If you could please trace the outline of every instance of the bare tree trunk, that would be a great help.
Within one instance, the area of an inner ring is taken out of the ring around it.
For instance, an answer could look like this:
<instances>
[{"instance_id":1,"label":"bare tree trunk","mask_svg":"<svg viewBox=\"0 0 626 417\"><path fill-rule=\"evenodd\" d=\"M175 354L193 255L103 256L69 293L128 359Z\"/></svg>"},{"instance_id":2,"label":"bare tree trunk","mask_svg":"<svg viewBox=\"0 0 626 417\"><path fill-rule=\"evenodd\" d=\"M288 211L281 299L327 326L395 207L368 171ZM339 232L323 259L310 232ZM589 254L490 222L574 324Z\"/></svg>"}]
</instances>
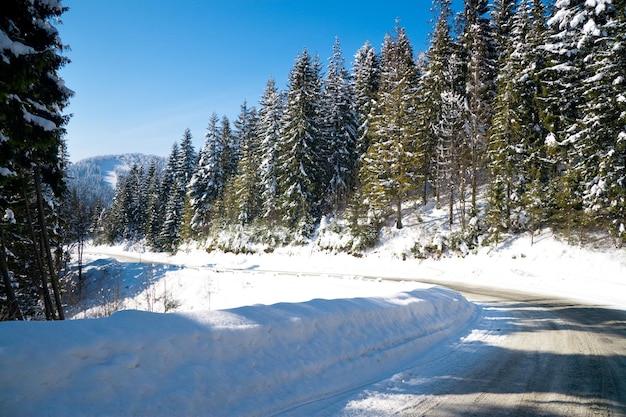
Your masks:
<instances>
[{"instance_id":1,"label":"bare tree trunk","mask_svg":"<svg viewBox=\"0 0 626 417\"><path fill-rule=\"evenodd\" d=\"M478 174L478 149L475 143L472 148L472 180L471 178L472 195L471 200L472 212L475 213L477 212L477 194L478 182L477 178Z\"/></svg>"},{"instance_id":2,"label":"bare tree trunk","mask_svg":"<svg viewBox=\"0 0 626 417\"><path fill-rule=\"evenodd\" d=\"M43 196L42 196L40 172L38 165L35 164L33 168L35 188L37 201L38 222L41 229L41 235L43 246L47 260L47 265L49 270L51 282L58 314L60 320L64 320L64 313L60 295L58 276L55 270L48 236L45 218Z\"/></svg>"},{"instance_id":3,"label":"bare tree trunk","mask_svg":"<svg viewBox=\"0 0 626 417\"><path fill-rule=\"evenodd\" d=\"M454 222L454 186L452 185L448 188L450 189L449 202L449 224L450 228L451 228Z\"/></svg>"},{"instance_id":4,"label":"bare tree trunk","mask_svg":"<svg viewBox=\"0 0 626 417\"><path fill-rule=\"evenodd\" d=\"M467 182L466 167L464 163L461 163L460 176L460 186L459 195L460 211L461 229L464 231L466 227L466 196Z\"/></svg>"},{"instance_id":5,"label":"bare tree trunk","mask_svg":"<svg viewBox=\"0 0 626 417\"><path fill-rule=\"evenodd\" d=\"M403 229L402 218L401 206L402 202L400 198L398 198L396 205L396 228L399 229Z\"/></svg>"},{"instance_id":6,"label":"bare tree trunk","mask_svg":"<svg viewBox=\"0 0 626 417\"><path fill-rule=\"evenodd\" d=\"M17 302L17 301L10 277L6 258L6 254L4 242L4 237L2 228L0 225L0 270L5 288L5 293L7 298L8 310L8 320L25 320Z\"/></svg>"},{"instance_id":7,"label":"bare tree trunk","mask_svg":"<svg viewBox=\"0 0 626 417\"><path fill-rule=\"evenodd\" d=\"M22 188L22 192L29 230L33 247L33 252L39 275L40 281L38 284L35 279L35 285L40 288L40 292L44 305L46 320L55 320L56 316L48 288L48 282L42 258L43 245L41 247L41 241L37 238L37 234L34 228L32 214L30 208L28 196L26 189L26 184Z\"/></svg>"}]
</instances>

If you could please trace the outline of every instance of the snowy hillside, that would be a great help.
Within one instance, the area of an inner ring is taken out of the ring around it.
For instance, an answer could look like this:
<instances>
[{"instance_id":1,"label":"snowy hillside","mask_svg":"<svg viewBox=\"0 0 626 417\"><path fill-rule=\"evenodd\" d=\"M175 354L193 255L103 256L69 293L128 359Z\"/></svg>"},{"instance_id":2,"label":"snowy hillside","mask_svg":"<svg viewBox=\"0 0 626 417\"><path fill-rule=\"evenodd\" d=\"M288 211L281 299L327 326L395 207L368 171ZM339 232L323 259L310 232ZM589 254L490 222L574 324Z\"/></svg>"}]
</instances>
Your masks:
<instances>
[{"instance_id":1,"label":"snowy hillside","mask_svg":"<svg viewBox=\"0 0 626 417\"><path fill-rule=\"evenodd\" d=\"M126 174L132 166L137 164L147 169L152 160L158 161L159 167L163 167L165 160L163 157L134 153L132 154L110 155L100 156L84 159L70 165L68 169L68 186L70 189L75 188L82 194L82 199L87 205L98 199L108 204L113 198L118 178Z\"/></svg>"}]
</instances>

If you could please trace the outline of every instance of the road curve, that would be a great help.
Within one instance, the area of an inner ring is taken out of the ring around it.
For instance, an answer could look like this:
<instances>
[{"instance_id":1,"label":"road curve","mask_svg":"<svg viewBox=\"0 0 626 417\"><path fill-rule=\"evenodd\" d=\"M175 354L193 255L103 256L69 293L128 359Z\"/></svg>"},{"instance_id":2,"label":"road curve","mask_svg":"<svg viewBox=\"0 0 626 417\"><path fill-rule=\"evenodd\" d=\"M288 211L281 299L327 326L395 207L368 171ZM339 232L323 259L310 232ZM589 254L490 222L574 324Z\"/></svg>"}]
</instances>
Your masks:
<instances>
[{"instance_id":1,"label":"road curve","mask_svg":"<svg viewBox=\"0 0 626 417\"><path fill-rule=\"evenodd\" d=\"M502 415L525 416L626 416L626 311L539 296L489 289L474 289L468 286L451 286L483 307L483 320L470 336L448 348L447 353L412 369L394 387L395 392L404 389L407 394L405 406L391 414L401 416L497 416Z\"/></svg>"},{"instance_id":2,"label":"road curve","mask_svg":"<svg viewBox=\"0 0 626 417\"><path fill-rule=\"evenodd\" d=\"M410 368L363 391L363 387L341 395L321 406L310 404L290 410L295 415L382 416L546 416L550 417L605 416L626 416L626 311L557 298L462 284L443 283L419 279L420 282L444 285L459 292L482 307L482 319L470 334L422 358ZM390 401L393 407L381 409L381 403L393 396L401 398L404 406L397 408L398 401ZM115 255L121 261L137 260Z\"/></svg>"}]
</instances>

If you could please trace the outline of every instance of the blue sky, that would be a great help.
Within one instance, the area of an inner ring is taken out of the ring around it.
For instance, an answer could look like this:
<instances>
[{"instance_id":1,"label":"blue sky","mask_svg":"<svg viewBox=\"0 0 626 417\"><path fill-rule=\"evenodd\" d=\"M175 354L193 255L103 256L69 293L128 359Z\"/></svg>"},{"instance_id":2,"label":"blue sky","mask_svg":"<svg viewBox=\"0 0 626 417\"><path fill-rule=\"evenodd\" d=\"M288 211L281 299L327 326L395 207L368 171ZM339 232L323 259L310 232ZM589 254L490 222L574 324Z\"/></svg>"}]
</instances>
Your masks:
<instances>
[{"instance_id":1,"label":"blue sky","mask_svg":"<svg viewBox=\"0 0 626 417\"><path fill-rule=\"evenodd\" d=\"M76 94L67 110L73 116L67 128L66 138L71 162L97 155L137 152L167 156L173 143L180 140L185 129L190 127L196 148L202 147L210 115L214 112L234 120L244 99L256 106L269 78L274 76L280 89L286 88L286 80L296 57L305 47L312 53L317 53L325 64L330 56L335 37L339 37L346 63L351 64L354 53L368 40L378 51L386 33L393 32L396 17L407 31L416 52L427 48L431 17L429 0L382 1L300 0L105 0L64 0L63 5L71 9L63 15L63 23L59 28L62 41L72 49L65 53L72 61L61 73L66 83Z\"/></svg>"}]
</instances>

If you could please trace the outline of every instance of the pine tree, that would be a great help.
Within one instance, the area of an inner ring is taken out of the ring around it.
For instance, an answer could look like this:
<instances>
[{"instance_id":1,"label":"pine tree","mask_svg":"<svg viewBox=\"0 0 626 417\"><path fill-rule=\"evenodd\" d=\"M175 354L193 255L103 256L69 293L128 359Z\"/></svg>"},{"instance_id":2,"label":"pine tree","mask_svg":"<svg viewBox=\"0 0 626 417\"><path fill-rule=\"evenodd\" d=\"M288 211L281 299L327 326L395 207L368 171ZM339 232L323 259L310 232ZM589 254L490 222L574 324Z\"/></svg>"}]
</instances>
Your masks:
<instances>
[{"instance_id":1,"label":"pine tree","mask_svg":"<svg viewBox=\"0 0 626 417\"><path fill-rule=\"evenodd\" d=\"M432 184L435 189L436 203L439 207L442 191L448 190L448 182L439 168L448 163L446 159L452 156L451 152L457 152L461 148L450 148L446 153L442 154L441 149L447 149L440 135L444 94L450 97L460 96L464 91L462 84L462 64L460 48L454 41L451 34L450 21L452 13L450 0L435 0L433 10L436 15L435 27L432 35L431 44L426 54L425 70L419 82L419 96L422 98L418 104L418 135L424 154L422 161L421 171L425 177L423 195L424 202L427 197L428 185Z\"/></svg>"},{"instance_id":2,"label":"pine tree","mask_svg":"<svg viewBox=\"0 0 626 417\"><path fill-rule=\"evenodd\" d=\"M624 52L626 37L626 17L623 3L607 1L593 4L585 3L585 10L589 19L582 29L584 40L587 45L580 57L587 67L590 76L582 81L584 102L581 112L584 118L579 121L578 138L575 148L578 163L573 168L578 171L583 184L583 209L599 223L608 223L613 232L621 242L626 236L626 101L626 82L624 78L626 66L626 56Z\"/></svg>"},{"instance_id":3,"label":"pine tree","mask_svg":"<svg viewBox=\"0 0 626 417\"><path fill-rule=\"evenodd\" d=\"M322 190L326 173L322 170L324 159L320 122L321 90L321 79L318 59L312 59L306 49L297 58L294 66L289 75L289 86L281 130L281 140L278 145L276 170L280 199L279 211L286 226L305 235L311 232L315 218L319 216L322 199Z\"/></svg>"},{"instance_id":4,"label":"pine tree","mask_svg":"<svg viewBox=\"0 0 626 417\"><path fill-rule=\"evenodd\" d=\"M598 115L609 108L598 111L597 103L615 100L613 93L606 90L606 79L602 81L605 75L602 69L611 67L603 56L614 44L617 33L608 34L614 2L609 0L594 2L579 0L570 2L556 1L553 15L549 20L550 36L545 49L550 55L543 79L545 83L545 94L542 98L544 121L550 132L549 141L549 150L559 174L554 176L551 196L554 206L553 219L568 230L584 227L590 221L598 221L594 217L603 211L594 196L601 195L603 186L595 168L603 163L599 159L609 162L604 167L614 165L602 155L613 154L610 143L616 139L608 139L615 134L606 135L603 123L598 123ZM623 20L623 12L615 14L619 19ZM602 126L596 134L594 127Z\"/></svg>"},{"instance_id":5,"label":"pine tree","mask_svg":"<svg viewBox=\"0 0 626 417\"><path fill-rule=\"evenodd\" d=\"M0 213L13 213L12 219L19 218L17 222L10 222L0 227L10 229L12 233L2 233L0 245L13 253L13 258L0 257L0 268L3 290L9 301L7 308L8 317L21 317L10 281L10 268L16 276L25 277L22 288L38 288L44 302L46 319L64 318L59 285L51 246L59 243L54 226L58 216L58 200L65 190L64 175L67 157L63 140L64 126L68 120L62 113L73 93L65 87L58 70L70 61L61 55L64 49L55 24L66 10L58 1L30 2L8 0L3 3L0 19L0 123ZM17 248L26 235L30 235L32 252L19 254ZM38 264L37 271L27 271L31 264ZM54 305L49 294L49 284L54 298ZM36 276L37 282L29 281ZM26 304L34 305L31 299Z\"/></svg>"},{"instance_id":6,"label":"pine tree","mask_svg":"<svg viewBox=\"0 0 626 417\"><path fill-rule=\"evenodd\" d=\"M230 121L227 116L223 116L221 120L221 125L219 131L221 137L220 139L224 147L223 153L220 158L220 162L224 175L224 182L233 177L237 172L237 168L240 157L240 137L232 131Z\"/></svg>"},{"instance_id":7,"label":"pine tree","mask_svg":"<svg viewBox=\"0 0 626 417\"><path fill-rule=\"evenodd\" d=\"M471 206L473 214L477 212L476 200L478 192L478 178L484 165L484 155L487 145L487 133L489 129L492 113L492 102L495 90L494 80L495 76L495 54L489 20L487 16L489 8L487 0L465 0L465 6L464 11L465 23L462 41L467 58L467 65L465 95L467 104L467 137L468 153L467 168L469 173L471 185ZM464 207L465 180L462 176L460 195L463 213ZM464 221L464 212L461 219Z\"/></svg>"},{"instance_id":8,"label":"pine tree","mask_svg":"<svg viewBox=\"0 0 626 417\"><path fill-rule=\"evenodd\" d=\"M492 24L492 45L495 55L497 72L505 61L503 58L506 54L507 44L510 40L513 22L513 16L515 16L517 0L494 0L490 15ZM521 0L520 4L524 7L527 0Z\"/></svg>"},{"instance_id":9,"label":"pine tree","mask_svg":"<svg viewBox=\"0 0 626 417\"><path fill-rule=\"evenodd\" d=\"M116 189L116 193L106 219L106 238L109 243L117 242L122 240L131 241L137 241L142 239L145 235L146 213L146 200L144 184L145 180L143 173L143 167L135 164L125 176L119 180Z\"/></svg>"},{"instance_id":10,"label":"pine tree","mask_svg":"<svg viewBox=\"0 0 626 417\"><path fill-rule=\"evenodd\" d=\"M258 119L255 108L249 108L244 100L239 116L235 123L236 133L240 147L240 156L236 175L232 179L232 199L233 213L229 220L243 224L248 224L260 215L262 203L261 198L262 186L258 168L260 164L259 141L257 130Z\"/></svg>"},{"instance_id":11,"label":"pine tree","mask_svg":"<svg viewBox=\"0 0 626 417\"><path fill-rule=\"evenodd\" d=\"M160 195L162 215L162 221L157 241L159 250L172 251L178 247L182 223L185 196L184 191L181 193L180 173L179 169L180 165L180 149L177 142L173 144L164 172L160 189Z\"/></svg>"},{"instance_id":12,"label":"pine tree","mask_svg":"<svg viewBox=\"0 0 626 417\"><path fill-rule=\"evenodd\" d=\"M355 109L355 99L350 78L345 66L338 38L337 38L333 47L333 54L330 60L324 86L323 103L323 127L324 145L327 149L326 163L329 175L328 187L326 191L327 206L336 214L345 208L346 202L356 183L354 170L357 159L357 149L358 121Z\"/></svg>"},{"instance_id":13,"label":"pine tree","mask_svg":"<svg viewBox=\"0 0 626 417\"><path fill-rule=\"evenodd\" d=\"M145 182L146 213L145 230L146 242L150 248L159 248L158 238L163 220L163 215L161 208L162 204L160 199L161 191L161 185L159 172L156 160L150 162Z\"/></svg>"},{"instance_id":14,"label":"pine tree","mask_svg":"<svg viewBox=\"0 0 626 417\"><path fill-rule=\"evenodd\" d=\"M438 195L445 193L448 195L448 205L449 209L448 222L450 226L454 223L454 217L455 192L459 191L460 178L463 174L462 165L463 154L458 151L463 148L462 140L464 136L465 114L465 105L463 97L459 94L448 91L441 94L441 117L439 123L434 129L437 135L436 156L436 175L438 187Z\"/></svg>"},{"instance_id":15,"label":"pine tree","mask_svg":"<svg viewBox=\"0 0 626 417\"><path fill-rule=\"evenodd\" d=\"M380 87L377 101L374 107L371 127L372 139L361 170L361 180L363 195L368 200L370 208L380 216L391 206L395 208L397 228L403 228L401 207L404 200L418 189L423 178L418 170L422 164L417 132L416 98L418 77L416 64L414 59L412 47L404 29L397 25L395 41L390 35L386 36L382 51Z\"/></svg>"},{"instance_id":16,"label":"pine tree","mask_svg":"<svg viewBox=\"0 0 626 417\"><path fill-rule=\"evenodd\" d=\"M270 78L260 102L259 117L257 129L257 133L260 143L260 151L259 180L261 189L262 211L262 217L272 222L278 210L277 175L276 169L277 167L278 147L281 131L281 121L283 117L283 97L276 88L274 79Z\"/></svg>"},{"instance_id":17,"label":"pine tree","mask_svg":"<svg viewBox=\"0 0 626 417\"><path fill-rule=\"evenodd\" d=\"M209 224L209 216L214 202L221 197L225 183L225 171L223 154L226 148L224 137L219 125L219 119L216 113L213 113L209 121L209 125L205 137L206 141L200 152L199 160L195 170L190 181L187 185L187 192L190 199L189 205L191 212L191 229L199 233L206 232Z\"/></svg>"},{"instance_id":18,"label":"pine tree","mask_svg":"<svg viewBox=\"0 0 626 417\"><path fill-rule=\"evenodd\" d=\"M187 128L184 132L179 148L177 166L176 170L180 178L180 182L186 185L190 180L195 168L196 163L198 158L192 143L192 137L190 129Z\"/></svg>"},{"instance_id":19,"label":"pine tree","mask_svg":"<svg viewBox=\"0 0 626 417\"><path fill-rule=\"evenodd\" d=\"M369 130L370 122L369 118L372 113L372 107L378 94L380 74L380 67L379 58L375 51L374 47L367 41L356 53L353 65L353 89L355 96L356 111L358 119L357 154L359 160L364 155L369 147Z\"/></svg>"}]
</instances>

